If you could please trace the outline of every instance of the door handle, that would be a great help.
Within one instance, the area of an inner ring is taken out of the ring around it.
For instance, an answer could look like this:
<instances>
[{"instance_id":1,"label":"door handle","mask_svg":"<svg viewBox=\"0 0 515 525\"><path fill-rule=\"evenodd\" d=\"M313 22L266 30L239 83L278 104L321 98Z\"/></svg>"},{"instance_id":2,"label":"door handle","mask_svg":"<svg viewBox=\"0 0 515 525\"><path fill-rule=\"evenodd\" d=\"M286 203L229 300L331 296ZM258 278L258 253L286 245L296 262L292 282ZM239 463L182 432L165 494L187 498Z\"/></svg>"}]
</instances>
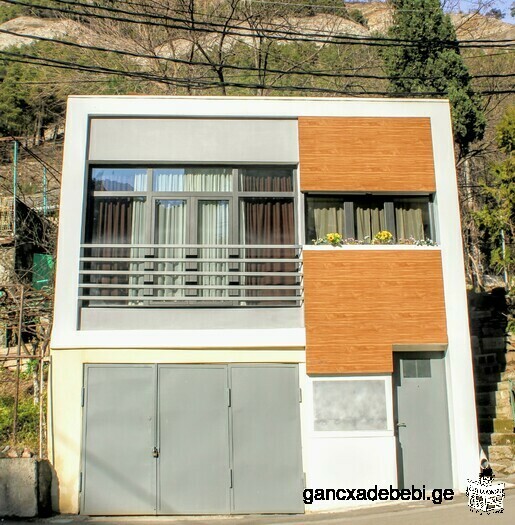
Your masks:
<instances>
[{"instance_id":1,"label":"door handle","mask_svg":"<svg viewBox=\"0 0 515 525\"><path fill-rule=\"evenodd\" d=\"M399 427L406 427L406 424L404 423L396 423L396 426Z\"/></svg>"},{"instance_id":2,"label":"door handle","mask_svg":"<svg viewBox=\"0 0 515 525\"><path fill-rule=\"evenodd\" d=\"M152 454L154 458L158 458L159 456L159 449L158 451L157 447L153 447Z\"/></svg>"}]
</instances>

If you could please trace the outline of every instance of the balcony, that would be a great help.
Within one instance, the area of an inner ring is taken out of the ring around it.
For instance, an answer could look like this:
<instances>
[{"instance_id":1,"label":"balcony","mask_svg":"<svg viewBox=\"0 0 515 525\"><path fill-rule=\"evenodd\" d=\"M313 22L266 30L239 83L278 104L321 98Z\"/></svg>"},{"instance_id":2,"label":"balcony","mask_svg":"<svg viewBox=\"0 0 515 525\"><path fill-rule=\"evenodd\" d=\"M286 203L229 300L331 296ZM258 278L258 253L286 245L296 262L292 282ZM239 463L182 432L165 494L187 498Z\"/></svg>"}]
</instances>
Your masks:
<instances>
[{"instance_id":1,"label":"balcony","mask_svg":"<svg viewBox=\"0 0 515 525\"><path fill-rule=\"evenodd\" d=\"M150 244L83 244L81 248L79 294L82 308L141 308L152 307L157 308L228 307L245 308L296 307L301 306L303 300L302 245L205 245L183 244L164 245Z\"/></svg>"}]
</instances>

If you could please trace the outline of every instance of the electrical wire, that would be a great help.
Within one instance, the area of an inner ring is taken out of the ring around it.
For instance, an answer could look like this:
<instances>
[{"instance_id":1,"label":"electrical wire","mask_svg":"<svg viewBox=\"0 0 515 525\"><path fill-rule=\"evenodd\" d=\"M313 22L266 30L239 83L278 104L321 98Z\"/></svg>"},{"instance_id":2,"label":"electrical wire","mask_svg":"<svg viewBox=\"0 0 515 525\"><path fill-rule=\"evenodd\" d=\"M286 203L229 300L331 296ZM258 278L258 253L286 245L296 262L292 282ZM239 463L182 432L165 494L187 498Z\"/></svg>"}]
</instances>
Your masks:
<instances>
[{"instance_id":1,"label":"electrical wire","mask_svg":"<svg viewBox=\"0 0 515 525\"><path fill-rule=\"evenodd\" d=\"M287 30L275 30L267 28L259 28L262 34L272 40L278 40L326 43L337 43L349 45L363 45L381 47L431 46L437 44L443 47L459 48L503 48L515 46L515 40L511 39L501 40L465 40L461 42L432 39L422 40L413 40L391 39L384 37L361 37L353 35L343 35L312 33L304 31L300 33ZM81 17L89 17L142 25L154 26L193 32L223 34L227 36L237 36L256 37L256 32L244 32L240 26L232 26L227 23L221 24L184 19L160 15L144 14L145 19L132 19L116 17L104 14L79 12L68 9L49 7L27 2L22 2L18 0L1 0L6 3L65 13ZM52 0L58 2L84 6L90 9L99 9L107 11L120 11L113 8L94 6L61 0ZM157 17L161 19L170 20L184 25L179 25L162 22L154 22L148 19Z\"/></svg>"},{"instance_id":2,"label":"electrical wire","mask_svg":"<svg viewBox=\"0 0 515 525\"><path fill-rule=\"evenodd\" d=\"M0 33L6 34L17 37L63 45L76 48L121 55L140 59L159 60L183 65L236 70L243 71L260 72L264 69L252 66L243 66L232 64L199 61L168 57L160 55L151 55L116 49L97 46L92 46L64 40L25 34L3 29L0 29ZM290 71L267 67L265 72L275 74L317 77L340 78L352 78L382 80L390 80L389 76L354 73L338 73L313 70L302 70ZM504 74L471 75L472 78L508 78L515 77L515 73ZM395 80L428 80L430 77L395 76Z\"/></svg>"}]
</instances>

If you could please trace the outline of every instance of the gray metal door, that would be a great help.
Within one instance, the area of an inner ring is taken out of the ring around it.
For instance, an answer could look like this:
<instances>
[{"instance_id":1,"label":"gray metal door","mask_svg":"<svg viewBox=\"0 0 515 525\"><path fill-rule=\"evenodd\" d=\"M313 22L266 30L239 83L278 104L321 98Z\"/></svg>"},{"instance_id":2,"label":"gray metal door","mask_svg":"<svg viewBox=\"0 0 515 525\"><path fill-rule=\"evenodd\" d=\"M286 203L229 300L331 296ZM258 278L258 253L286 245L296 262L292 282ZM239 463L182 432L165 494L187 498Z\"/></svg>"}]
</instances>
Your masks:
<instances>
[{"instance_id":1,"label":"gray metal door","mask_svg":"<svg viewBox=\"0 0 515 525\"><path fill-rule=\"evenodd\" d=\"M395 424L397 431L398 467L399 487L408 487L412 485L421 488L423 484L428 488L452 488L452 473L444 357L443 353L429 352L394 353Z\"/></svg>"},{"instance_id":2,"label":"gray metal door","mask_svg":"<svg viewBox=\"0 0 515 525\"><path fill-rule=\"evenodd\" d=\"M152 452L155 434L155 377L153 365L85 365L85 396L82 468L82 501L81 512L93 515L122 514L153 514L155 510L155 491L156 467Z\"/></svg>"},{"instance_id":3,"label":"gray metal door","mask_svg":"<svg viewBox=\"0 0 515 525\"><path fill-rule=\"evenodd\" d=\"M292 365L86 365L82 470L83 479L81 513L95 515L262 513L303 512L302 492L303 488L301 452L298 368Z\"/></svg>"},{"instance_id":4,"label":"gray metal door","mask_svg":"<svg viewBox=\"0 0 515 525\"><path fill-rule=\"evenodd\" d=\"M158 514L216 514L230 512L229 418L228 409L227 366L175 366L159 365L158 370L158 445L159 452L158 469Z\"/></svg>"},{"instance_id":5,"label":"gray metal door","mask_svg":"<svg viewBox=\"0 0 515 525\"><path fill-rule=\"evenodd\" d=\"M302 466L298 374L297 365L230 365L233 467L233 513L297 513L305 511L302 499L303 481Z\"/></svg>"}]
</instances>

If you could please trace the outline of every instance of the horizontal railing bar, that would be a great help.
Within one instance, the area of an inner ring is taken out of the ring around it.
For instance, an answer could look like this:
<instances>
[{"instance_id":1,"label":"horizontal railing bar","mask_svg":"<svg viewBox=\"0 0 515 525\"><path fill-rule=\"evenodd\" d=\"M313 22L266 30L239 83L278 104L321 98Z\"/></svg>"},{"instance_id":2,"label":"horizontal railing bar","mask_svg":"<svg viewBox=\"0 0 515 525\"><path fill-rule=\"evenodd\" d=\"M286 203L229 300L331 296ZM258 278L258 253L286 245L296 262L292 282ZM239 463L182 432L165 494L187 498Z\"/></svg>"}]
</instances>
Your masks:
<instances>
[{"instance_id":1,"label":"horizontal railing bar","mask_svg":"<svg viewBox=\"0 0 515 525\"><path fill-rule=\"evenodd\" d=\"M297 258L222 258L151 258L136 257L132 258L122 257L81 257L79 262L119 262L134 263L138 262L143 263L182 263L205 263L209 262L218 263L261 263L280 262L289 263L287 262L298 263L302 261Z\"/></svg>"},{"instance_id":2,"label":"horizontal railing bar","mask_svg":"<svg viewBox=\"0 0 515 525\"><path fill-rule=\"evenodd\" d=\"M279 245L275 244L263 245L224 244L204 244L200 245L196 244L128 244L81 244L80 247L84 249L100 249L107 248L130 249L216 249L296 249L300 249L304 246L299 244L291 245Z\"/></svg>"},{"instance_id":3,"label":"horizontal railing bar","mask_svg":"<svg viewBox=\"0 0 515 525\"><path fill-rule=\"evenodd\" d=\"M209 275L216 276L253 276L257 277L262 276L295 276L299 277L302 275L299 271L295 272L282 272L278 271L272 272L260 272L218 271L176 271L172 272L168 271L148 270L83 270L79 270L79 274L84 275L124 275L131 276L135 275L158 276L168 276L172 277L177 276L205 276Z\"/></svg>"},{"instance_id":4,"label":"horizontal railing bar","mask_svg":"<svg viewBox=\"0 0 515 525\"><path fill-rule=\"evenodd\" d=\"M262 285L180 285L166 284L162 285L148 284L114 284L92 283L85 283L83 284L79 284L79 288L93 288L101 290L104 289L143 289L147 290L156 289L198 289L221 290L264 290L268 289L281 290L301 290L303 285L282 285L278 284Z\"/></svg>"},{"instance_id":5,"label":"horizontal railing bar","mask_svg":"<svg viewBox=\"0 0 515 525\"><path fill-rule=\"evenodd\" d=\"M115 296L79 296L78 299L84 301L127 301L150 302L183 302L187 301L189 302L206 301L217 302L221 301L242 302L273 301L298 301L302 300L302 296L275 296L269 297L257 296L235 297L226 296L220 297L215 296L209 297L186 296L172 297L163 297Z\"/></svg>"}]
</instances>

